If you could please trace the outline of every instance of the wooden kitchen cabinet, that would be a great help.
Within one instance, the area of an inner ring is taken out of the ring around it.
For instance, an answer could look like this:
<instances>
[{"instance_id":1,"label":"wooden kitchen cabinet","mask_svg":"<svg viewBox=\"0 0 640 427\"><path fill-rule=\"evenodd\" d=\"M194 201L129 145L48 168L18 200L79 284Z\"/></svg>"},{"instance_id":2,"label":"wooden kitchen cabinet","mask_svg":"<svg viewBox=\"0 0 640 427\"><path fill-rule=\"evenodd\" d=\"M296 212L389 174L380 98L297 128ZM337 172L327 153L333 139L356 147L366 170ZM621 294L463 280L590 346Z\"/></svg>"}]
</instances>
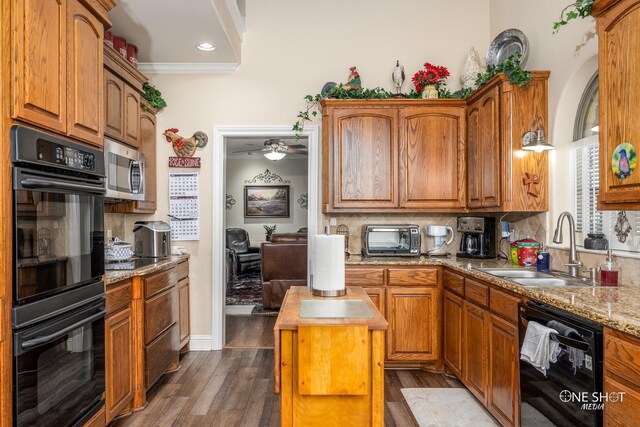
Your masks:
<instances>
[{"instance_id":1,"label":"wooden kitchen cabinet","mask_svg":"<svg viewBox=\"0 0 640 427\"><path fill-rule=\"evenodd\" d=\"M640 87L636 84L628 84L635 81L640 63L640 57L636 54L640 48L640 36L637 30L640 26L640 0L599 0L594 4L592 14L596 19L598 38L599 106L599 157L600 189L598 197L598 210L640 210L640 171L637 169L629 174L624 174L625 170L620 168L621 158L620 154L613 158L614 153L621 153L620 149L624 147L627 160L631 148L619 145L625 143L630 144L637 155L640 149L640 130L636 124L637 118L640 113ZM618 174L613 167L615 162Z\"/></svg>"},{"instance_id":2,"label":"wooden kitchen cabinet","mask_svg":"<svg viewBox=\"0 0 640 427\"><path fill-rule=\"evenodd\" d=\"M439 319L438 312L438 290L434 288L414 287L409 288L389 287L386 293L386 318L389 323L386 339L387 345L387 359L398 361L418 361L425 362L438 360L439 343L438 336L438 323Z\"/></svg>"},{"instance_id":3,"label":"wooden kitchen cabinet","mask_svg":"<svg viewBox=\"0 0 640 427\"><path fill-rule=\"evenodd\" d=\"M489 350L489 358L487 408L504 425L512 426L519 425L519 355L518 329L517 324L508 322L493 314L489 318L489 330L488 334Z\"/></svg>"},{"instance_id":4,"label":"wooden kitchen cabinet","mask_svg":"<svg viewBox=\"0 0 640 427\"><path fill-rule=\"evenodd\" d=\"M176 266L178 282L178 319L180 343L181 352L188 351L189 347L190 333L190 307L189 286L190 282L189 277L189 265L188 261L184 261Z\"/></svg>"},{"instance_id":5,"label":"wooden kitchen cabinet","mask_svg":"<svg viewBox=\"0 0 640 427\"><path fill-rule=\"evenodd\" d=\"M109 24L103 4L87 4L78 0L14 0L12 50L15 60L12 64L12 80L15 88L11 116L15 119L20 119L62 134L77 138L99 147L103 145L103 122L102 59L104 24Z\"/></svg>"},{"instance_id":6,"label":"wooden kitchen cabinet","mask_svg":"<svg viewBox=\"0 0 640 427\"><path fill-rule=\"evenodd\" d=\"M401 208L424 210L445 210L462 209L466 206L465 151L465 109L463 105L455 104L451 105L426 105L418 107L399 107L400 142L399 159L399 191Z\"/></svg>"},{"instance_id":7,"label":"wooden kitchen cabinet","mask_svg":"<svg viewBox=\"0 0 640 427\"><path fill-rule=\"evenodd\" d=\"M501 203L500 184L501 180L500 157L499 87L495 86L470 104L467 111L467 156L468 208L484 208L499 207Z\"/></svg>"},{"instance_id":8,"label":"wooden kitchen cabinet","mask_svg":"<svg viewBox=\"0 0 640 427\"><path fill-rule=\"evenodd\" d=\"M459 378L463 378L463 344L464 302L462 298L445 289L443 300L443 345L444 349L443 354L443 360L445 365Z\"/></svg>"},{"instance_id":9,"label":"wooden kitchen cabinet","mask_svg":"<svg viewBox=\"0 0 640 427\"><path fill-rule=\"evenodd\" d=\"M323 212L350 212L383 211L394 212L449 211L462 209L466 202L465 148L465 101L455 100L326 100L322 102L323 111L323 184Z\"/></svg>"},{"instance_id":10,"label":"wooden kitchen cabinet","mask_svg":"<svg viewBox=\"0 0 640 427\"><path fill-rule=\"evenodd\" d=\"M398 207L398 109L381 107L373 108L334 108L326 106L328 124L323 131L325 180L324 187L325 206L343 211L347 209L374 208L385 209Z\"/></svg>"},{"instance_id":11,"label":"wooden kitchen cabinet","mask_svg":"<svg viewBox=\"0 0 640 427\"><path fill-rule=\"evenodd\" d=\"M134 365L135 361L134 344L134 320L132 304L132 281L129 279L115 284L107 285L106 293L107 313L105 321L105 397L106 423L130 409L134 390Z\"/></svg>"},{"instance_id":12,"label":"wooden kitchen cabinet","mask_svg":"<svg viewBox=\"0 0 640 427\"><path fill-rule=\"evenodd\" d=\"M488 333L489 315L487 311L465 300L463 314L463 337L465 348L463 365L464 369L463 382L472 393L486 406L487 402L488 380L488 360L489 352L487 347L488 341Z\"/></svg>"},{"instance_id":13,"label":"wooden kitchen cabinet","mask_svg":"<svg viewBox=\"0 0 640 427\"><path fill-rule=\"evenodd\" d=\"M638 368L640 361L640 339L625 334L605 327L604 332L604 394L614 393L622 399L615 401L604 402L604 423L605 427L640 425L640 375Z\"/></svg>"},{"instance_id":14,"label":"wooden kitchen cabinet","mask_svg":"<svg viewBox=\"0 0 640 427\"><path fill-rule=\"evenodd\" d=\"M147 214L155 212L157 205L157 170L156 147L157 138L156 117L157 110L153 108L141 96L143 83L148 79L111 48L106 48L104 58L105 63L104 78L105 106L105 135L115 140L133 147L144 154L144 185L145 199L140 201L107 201L105 211L109 213L134 213Z\"/></svg>"},{"instance_id":15,"label":"wooden kitchen cabinet","mask_svg":"<svg viewBox=\"0 0 640 427\"><path fill-rule=\"evenodd\" d=\"M548 122L548 71L532 71L532 81L521 87L510 83L504 74L497 75L467 98L468 106L467 114L469 209L473 211L486 212L504 211L539 212L548 210L548 154L522 150L522 136L530 129L535 118L539 118L546 134L549 135Z\"/></svg>"},{"instance_id":16,"label":"wooden kitchen cabinet","mask_svg":"<svg viewBox=\"0 0 640 427\"><path fill-rule=\"evenodd\" d=\"M379 287L367 287L363 288L366 293L372 301L373 303L380 312L382 316L386 318L386 292L385 288Z\"/></svg>"}]
</instances>

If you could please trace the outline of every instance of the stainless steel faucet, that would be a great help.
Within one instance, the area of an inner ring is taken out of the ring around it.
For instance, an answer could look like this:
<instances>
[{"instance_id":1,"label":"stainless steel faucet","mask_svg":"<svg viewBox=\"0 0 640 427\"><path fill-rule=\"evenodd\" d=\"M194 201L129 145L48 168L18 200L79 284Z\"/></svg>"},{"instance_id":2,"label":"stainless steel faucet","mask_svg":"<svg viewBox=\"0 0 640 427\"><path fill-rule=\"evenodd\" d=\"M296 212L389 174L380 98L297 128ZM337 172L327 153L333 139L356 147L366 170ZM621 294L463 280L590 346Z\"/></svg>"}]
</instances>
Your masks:
<instances>
[{"instance_id":1,"label":"stainless steel faucet","mask_svg":"<svg viewBox=\"0 0 640 427\"><path fill-rule=\"evenodd\" d=\"M577 258L577 254L575 242L575 223L571 213L566 211L561 213L558 219L556 228L554 233L553 242L559 244L563 243L562 234L563 219L566 217L569 223L570 245L570 250L568 263L564 264L568 269L568 274L574 277L579 277L579 268L583 266L583 263Z\"/></svg>"}]
</instances>

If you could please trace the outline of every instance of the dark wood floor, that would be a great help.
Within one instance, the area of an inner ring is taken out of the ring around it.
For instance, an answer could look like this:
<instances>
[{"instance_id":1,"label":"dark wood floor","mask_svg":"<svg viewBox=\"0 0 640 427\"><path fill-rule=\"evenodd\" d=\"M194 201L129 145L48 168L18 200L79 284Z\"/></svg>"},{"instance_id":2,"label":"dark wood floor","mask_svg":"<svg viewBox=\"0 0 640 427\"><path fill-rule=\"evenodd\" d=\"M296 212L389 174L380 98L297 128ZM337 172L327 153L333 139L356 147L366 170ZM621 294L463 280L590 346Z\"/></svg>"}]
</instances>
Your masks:
<instances>
[{"instance_id":1,"label":"dark wood floor","mask_svg":"<svg viewBox=\"0 0 640 427\"><path fill-rule=\"evenodd\" d=\"M252 314L250 315L226 315L226 348L273 348L274 344L274 339L273 330L277 316L261 314Z\"/></svg>"},{"instance_id":2,"label":"dark wood floor","mask_svg":"<svg viewBox=\"0 0 640 427\"><path fill-rule=\"evenodd\" d=\"M113 423L118 427L177 426L280 426L279 396L273 394L273 351L268 349L226 349L221 351L188 353L181 361L181 369L176 373L165 375L158 386L150 392L148 405L145 409ZM386 370L385 375L385 426L390 427L416 426L399 389L410 387L463 387L460 382L442 375L415 370Z\"/></svg>"}]
</instances>

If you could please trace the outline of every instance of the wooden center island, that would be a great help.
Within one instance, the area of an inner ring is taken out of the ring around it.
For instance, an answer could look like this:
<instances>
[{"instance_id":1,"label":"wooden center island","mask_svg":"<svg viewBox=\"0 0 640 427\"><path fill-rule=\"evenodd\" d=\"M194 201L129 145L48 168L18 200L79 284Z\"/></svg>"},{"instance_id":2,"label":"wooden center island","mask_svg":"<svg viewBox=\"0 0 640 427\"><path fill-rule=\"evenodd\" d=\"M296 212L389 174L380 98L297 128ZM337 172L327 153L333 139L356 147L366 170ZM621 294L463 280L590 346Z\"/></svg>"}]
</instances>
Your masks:
<instances>
[{"instance_id":1,"label":"wooden center island","mask_svg":"<svg viewBox=\"0 0 640 427\"><path fill-rule=\"evenodd\" d=\"M305 286L293 286L287 292L274 328L275 339L274 358L275 392L281 395L281 426L384 426L384 332L387 327L387 322L361 287L349 287L346 295L342 297L317 297ZM308 308L315 305L315 314L300 309L303 304ZM358 306L363 310L348 310Z\"/></svg>"}]
</instances>

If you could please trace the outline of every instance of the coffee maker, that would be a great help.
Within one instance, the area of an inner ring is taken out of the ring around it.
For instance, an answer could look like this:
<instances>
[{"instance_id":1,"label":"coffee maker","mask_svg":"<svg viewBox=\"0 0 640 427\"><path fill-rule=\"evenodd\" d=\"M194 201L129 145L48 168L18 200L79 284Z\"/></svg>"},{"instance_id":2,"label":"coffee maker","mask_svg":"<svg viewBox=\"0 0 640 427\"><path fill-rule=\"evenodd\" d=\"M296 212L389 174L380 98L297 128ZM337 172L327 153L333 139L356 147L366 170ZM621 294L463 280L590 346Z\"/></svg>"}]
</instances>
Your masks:
<instances>
[{"instance_id":1,"label":"coffee maker","mask_svg":"<svg viewBox=\"0 0 640 427\"><path fill-rule=\"evenodd\" d=\"M462 233L460 245L460 250L456 255L457 258L489 259L496 257L496 239L495 218L491 217L459 217L457 220L457 231Z\"/></svg>"}]
</instances>

